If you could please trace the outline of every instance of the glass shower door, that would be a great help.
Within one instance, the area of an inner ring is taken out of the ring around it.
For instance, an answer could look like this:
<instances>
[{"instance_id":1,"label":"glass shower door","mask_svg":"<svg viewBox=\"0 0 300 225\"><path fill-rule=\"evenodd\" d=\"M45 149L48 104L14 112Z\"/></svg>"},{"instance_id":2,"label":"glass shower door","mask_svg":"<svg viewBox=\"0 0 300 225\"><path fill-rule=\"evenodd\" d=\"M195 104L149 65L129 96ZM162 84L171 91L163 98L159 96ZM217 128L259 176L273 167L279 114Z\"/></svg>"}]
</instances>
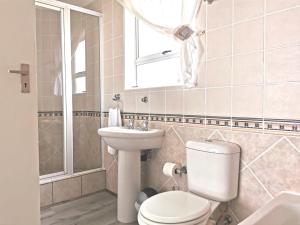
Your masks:
<instances>
[{"instance_id":1,"label":"glass shower door","mask_svg":"<svg viewBox=\"0 0 300 225\"><path fill-rule=\"evenodd\" d=\"M74 172L79 172L99 168L101 167L101 159L100 140L97 131L100 126L100 54L99 17L76 11L71 10L70 20L71 24L71 48L72 60L71 64L72 70L72 83L73 95L72 99L73 111L73 144Z\"/></svg>"},{"instance_id":2,"label":"glass shower door","mask_svg":"<svg viewBox=\"0 0 300 225\"><path fill-rule=\"evenodd\" d=\"M62 45L62 12L60 8L51 7L51 8L36 6L36 32L37 54L37 70L38 92L38 109L39 149L39 160L40 176L50 175L48 174L57 175L64 174L65 168L64 129L64 119L63 82Z\"/></svg>"}]
</instances>

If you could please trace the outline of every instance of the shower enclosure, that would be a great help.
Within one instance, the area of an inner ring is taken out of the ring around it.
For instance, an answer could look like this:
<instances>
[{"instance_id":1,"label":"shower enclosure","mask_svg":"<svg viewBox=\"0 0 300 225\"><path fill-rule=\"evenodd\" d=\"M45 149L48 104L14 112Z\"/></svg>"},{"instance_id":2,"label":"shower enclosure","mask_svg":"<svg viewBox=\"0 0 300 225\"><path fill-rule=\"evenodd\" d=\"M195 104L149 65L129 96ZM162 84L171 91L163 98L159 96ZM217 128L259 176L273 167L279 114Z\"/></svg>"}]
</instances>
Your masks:
<instances>
[{"instance_id":1,"label":"shower enclosure","mask_svg":"<svg viewBox=\"0 0 300 225\"><path fill-rule=\"evenodd\" d=\"M100 50L101 40L102 14L97 12L57 1L47 0L37 0L36 5L36 28L38 95L39 149L40 179L46 179L59 176L68 176L78 172L97 169L102 167L101 146L97 131L100 126L100 60L101 54Z\"/></svg>"}]
</instances>

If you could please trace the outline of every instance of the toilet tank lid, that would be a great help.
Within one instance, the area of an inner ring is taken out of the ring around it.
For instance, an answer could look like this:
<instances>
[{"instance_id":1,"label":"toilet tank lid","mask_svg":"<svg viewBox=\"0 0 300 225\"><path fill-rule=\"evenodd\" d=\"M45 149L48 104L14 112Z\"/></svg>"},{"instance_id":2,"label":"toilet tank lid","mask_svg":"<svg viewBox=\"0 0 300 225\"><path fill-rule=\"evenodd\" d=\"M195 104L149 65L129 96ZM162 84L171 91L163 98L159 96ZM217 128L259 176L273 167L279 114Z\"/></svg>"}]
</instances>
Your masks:
<instances>
[{"instance_id":1,"label":"toilet tank lid","mask_svg":"<svg viewBox=\"0 0 300 225\"><path fill-rule=\"evenodd\" d=\"M217 140L205 140L201 141L187 141L186 146L186 148L194 150L201 151L218 154L233 154L240 153L240 146L234 143Z\"/></svg>"}]
</instances>

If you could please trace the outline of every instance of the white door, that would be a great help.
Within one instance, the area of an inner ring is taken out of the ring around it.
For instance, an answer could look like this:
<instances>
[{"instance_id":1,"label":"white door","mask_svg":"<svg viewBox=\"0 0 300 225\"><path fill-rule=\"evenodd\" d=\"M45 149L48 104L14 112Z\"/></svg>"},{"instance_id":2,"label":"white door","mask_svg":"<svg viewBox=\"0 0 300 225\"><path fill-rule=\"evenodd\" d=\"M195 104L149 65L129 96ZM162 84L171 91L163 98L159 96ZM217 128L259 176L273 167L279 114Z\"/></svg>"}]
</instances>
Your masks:
<instances>
[{"instance_id":1,"label":"white door","mask_svg":"<svg viewBox=\"0 0 300 225\"><path fill-rule=\"evenodd\" d=\"M40 220L39 215L39 184L37 130L37 108L36 85L35 52L35 13L34 0L0 0L0 103L0 225L38 225ZM20 82L20 75L7 73L9 69L19 69L21 63L26 63L30 64L30 72L31 92L26 94L20 92L21 87Z\"/></svg>"}]
</instances>

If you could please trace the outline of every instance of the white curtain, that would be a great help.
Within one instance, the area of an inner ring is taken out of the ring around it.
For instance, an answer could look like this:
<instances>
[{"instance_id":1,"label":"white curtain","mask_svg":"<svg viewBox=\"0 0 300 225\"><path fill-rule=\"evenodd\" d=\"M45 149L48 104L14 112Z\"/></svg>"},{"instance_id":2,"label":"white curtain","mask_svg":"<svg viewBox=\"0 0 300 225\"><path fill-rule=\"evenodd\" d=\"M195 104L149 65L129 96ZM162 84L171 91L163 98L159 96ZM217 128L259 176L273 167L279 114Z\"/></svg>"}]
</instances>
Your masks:
<instances>
[{"instance_id":1,"label":"white curtain","mask_svg":"<svg viewBox=\"0 0 300 225\"><path fill-rule=\"evenodd\" d=\"M201 27L201 23L200 12L202 0L117 0L122 6L135 15L135 17L147 24L159 32L172 37L181 43L181 59L182 77L185 87L194 87L197 85L198 75L200 72L200 68L204 51L204 47L201 40L201 35L205 34Z\"/></svg>"}]
</instances>

